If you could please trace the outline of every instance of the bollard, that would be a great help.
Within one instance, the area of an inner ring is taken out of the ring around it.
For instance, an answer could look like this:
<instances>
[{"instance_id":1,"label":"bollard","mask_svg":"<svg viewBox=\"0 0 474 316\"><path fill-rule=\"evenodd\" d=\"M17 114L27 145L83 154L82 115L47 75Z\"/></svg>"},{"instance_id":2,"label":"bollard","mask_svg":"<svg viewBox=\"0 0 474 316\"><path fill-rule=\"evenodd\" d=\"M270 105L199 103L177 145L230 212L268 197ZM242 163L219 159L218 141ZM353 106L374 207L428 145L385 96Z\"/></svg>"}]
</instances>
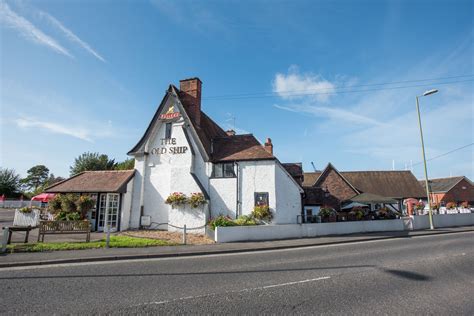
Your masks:
<instances>
[{"instance_id":1,"label":"bollard","mask_svg":"<svg viewBox=\"0 0 474 316\"><path fill-rule=\"evenodd\" d=\"M4 227L3 230L2 245L1 249L1 253L5 253L6 251L7 246L8 242L9 229L8 227Z\"/></svg>"},{"instance_id":2,"label":"bollard","mask_svg":"<svg viewBox=\"0 0 474 316\"><path fill-rule=\"evenodd\" d=\"M186 225L184 225L183 230L183 244L186 245Z\"/></svg>"},{"instance_id":3,"label":"bollard","mask_svg":"<svg viewBox=\"0 0 474 316\"><path fill-rule=\"evenodd\" d=\"M106 236L106 248L109 248L110 238L110 224L107 224L106 229L107 229Z\"/></svg>"}]
</instances>

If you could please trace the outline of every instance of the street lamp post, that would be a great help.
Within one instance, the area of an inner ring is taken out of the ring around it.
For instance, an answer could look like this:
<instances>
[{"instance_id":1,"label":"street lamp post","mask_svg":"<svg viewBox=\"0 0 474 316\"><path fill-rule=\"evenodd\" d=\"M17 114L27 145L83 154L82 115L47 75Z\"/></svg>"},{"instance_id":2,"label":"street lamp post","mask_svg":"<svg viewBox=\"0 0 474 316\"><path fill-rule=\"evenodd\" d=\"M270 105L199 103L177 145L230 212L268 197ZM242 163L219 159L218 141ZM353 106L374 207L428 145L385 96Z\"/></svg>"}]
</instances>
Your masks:
<instances>
[{"instance_id":1,"label":"street lamp post","mask_svg":"<svg viewBox=\"0 0 474 316\"><path fill-rule=\"evenodd\" d=\"M416 96L416 103L418 118L421 141L422 149L422 154L424 166L425 180L425 184L427 197L427 201L429 210L429 217L430 229L434 229L432 213L432 212L429 189L429 183L428 179L427 166L425 152L423 134L421 120L419 105L419 97L426 96L439 92L438 91L437 89L427 90L422 96Z\"/></svg>"}]
</instances>

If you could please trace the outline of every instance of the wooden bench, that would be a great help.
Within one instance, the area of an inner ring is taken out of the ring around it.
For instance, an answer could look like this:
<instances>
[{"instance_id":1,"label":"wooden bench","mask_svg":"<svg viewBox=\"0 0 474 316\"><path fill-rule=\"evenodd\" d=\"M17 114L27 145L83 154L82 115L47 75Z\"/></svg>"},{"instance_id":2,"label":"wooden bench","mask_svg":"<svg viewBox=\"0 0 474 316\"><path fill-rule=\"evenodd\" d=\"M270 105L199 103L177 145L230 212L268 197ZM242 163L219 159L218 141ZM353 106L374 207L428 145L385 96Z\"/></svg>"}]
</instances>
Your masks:
<instances>
[{"instance_id":1,"label":"wooden bench","mask_svg":"<svg viewBox=\"0 0 474 316\"><path fill-rule=\"evenodd\" d=\"M86 220L87 221L40 221L39 225L38 242L44 242L45 235L62 234L86 234L86 242L90 242L90 236L91 226L90 222Z\"/></svg>"},{"instance_id":2,"label":"wooden bench","mask_svg":"<svg viewBox=\"0 0 474 316\"><path fill-rule=\"evenodd\" d=\"M7 244L10 244L13 232L26 232L25 237L24 243L28 243L29 233L33 228L34 227L28 226L12 226L10 227L6 227L8 229L8 239ZM2 229L5 229L5 226L4 228Z\"/></svg>"}]
</instances>

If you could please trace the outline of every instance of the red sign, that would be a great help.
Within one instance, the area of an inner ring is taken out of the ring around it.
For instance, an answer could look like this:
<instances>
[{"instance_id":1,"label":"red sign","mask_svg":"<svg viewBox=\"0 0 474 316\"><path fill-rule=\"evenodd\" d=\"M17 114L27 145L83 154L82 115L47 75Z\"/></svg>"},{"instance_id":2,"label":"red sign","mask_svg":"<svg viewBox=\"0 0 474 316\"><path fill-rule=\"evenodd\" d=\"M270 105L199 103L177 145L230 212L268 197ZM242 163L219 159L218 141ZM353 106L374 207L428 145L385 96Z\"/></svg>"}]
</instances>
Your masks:
<instances>
[{"instance_id":1,"label":"red sign","mask_svg":"<svg viewBox=\"0 0 474 316\"><path fill-rule=\"evenodd\" d=\"M180 117L180 113L178 112L174 112L172 113L168 113L162 114L158 117L163 120L167 120L176 118Z\"/></svg>"}]
</instances>

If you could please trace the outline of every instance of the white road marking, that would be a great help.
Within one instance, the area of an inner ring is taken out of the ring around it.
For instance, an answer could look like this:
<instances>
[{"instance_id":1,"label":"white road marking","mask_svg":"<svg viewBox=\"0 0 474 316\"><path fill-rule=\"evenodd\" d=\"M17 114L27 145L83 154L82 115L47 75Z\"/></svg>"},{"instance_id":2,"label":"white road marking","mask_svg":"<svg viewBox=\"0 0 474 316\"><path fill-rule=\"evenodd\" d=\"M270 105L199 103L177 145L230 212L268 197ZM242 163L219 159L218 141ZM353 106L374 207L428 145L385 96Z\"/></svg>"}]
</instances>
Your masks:
<instances>
[{"instance_id":1,"label":"white road marking","mask_svg":"<svg viewBox=\"0 0 474 316\"><path fill-rule=\"evenodd\" d=\"M0 272L4 271L27 270L67 267L95 265L102 265L115 264L130 263L143 262L158 261L181 260L230 256L236 256L258 254L281 252L298 251L304 251L310 249L339 247L357 244L362 244L384 242L389 242L400 241L400 238L389 238L387 239L383 239L363 241L356 241L348 243L329 244L323 245L304 246L295 248L276 249L253 251L249 251L233 253L217 254L199 255L181 256L161 258L152 258L134 259L118 260L91 262L70 263L60 264L48 264L36 266L14 267L0 268ZM446 234L432 234L434 235L411 236L411 238L418 238L439 237L446 236ZM467 231L463 232L457 232L456 235L463 234L472 234L474 231Z\"/></svg>"},{"instance_id":2,"label":"white road marking","mask_svg":"<svg viewBox=\"0 0 474 316\"><path fill-rule=\"evenodd\" d=\"M283 283L252 288L248 288L239 290L227 291L220 293L212 293L194 296L189 296L168 300L159 301L143 303L135 305L129 307L137 307L149 305L161 305L175 302L195 299L214 296L231 294L248 292L252 291L263 290L287 286L294 285L302 284L312 282L323 280L330 279L331 278L328 276L309 279L298 281Z\"/></svg>"}]
</instances>

